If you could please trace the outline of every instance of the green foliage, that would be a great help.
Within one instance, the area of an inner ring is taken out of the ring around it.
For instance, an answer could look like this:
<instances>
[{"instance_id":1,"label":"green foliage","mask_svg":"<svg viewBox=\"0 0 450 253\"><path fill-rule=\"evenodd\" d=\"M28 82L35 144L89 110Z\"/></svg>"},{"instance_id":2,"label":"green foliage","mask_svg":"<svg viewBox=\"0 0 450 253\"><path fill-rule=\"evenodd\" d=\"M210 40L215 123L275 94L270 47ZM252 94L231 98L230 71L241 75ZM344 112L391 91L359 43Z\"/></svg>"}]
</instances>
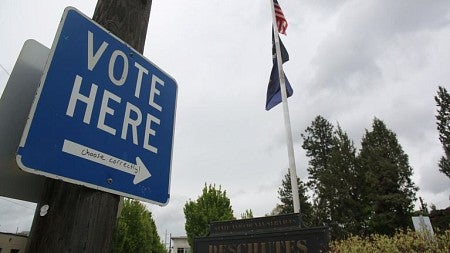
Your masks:
<instances>
[{"instance_id":1,"label":"green foliage","mask_svg":"<svg viewBox=\"0 0 450 253\"><path fill-rule=\"evenodd\" d=\"M282 181L282 185L278 189L278 193L281 204L278 204L276 209L278 211L272 215L285 214L289 214L294 212L293 203L291 181L289 170ZM312 217L312 205L308 202L308 198L306 195L306 189L305 185L301 182L299 178L297 177L298 190L299 194L300 209L305 226L311 226L310 221L311 223Z\"/></svg>"},{"instance_id":2,"label":"green foliage","mask_svg":"<svg viewBox=\"0 0 450 253\"><path fill-rule=\"evenodd\" d=\"M307 185L313 192L313 207L311 224L318 225L327 224L330 228L332 239L342 239L352 234L361 235L374 233L387 234L394 234L397 228L406 228L411 224L410 217L417 188L411 180L412 174L412 169L409 165L408 157L403 151L394 133L388 129L381 120L374 119L371 132L367 130L361 142L362 147L358 155L353 143L339 125L335 127L321 116L317 116L312 123L301 136L303 140L303 147L309 160L308 170L309 174Z\"/></svg>"},{"instance_id":3,"label":"green foliage","mask_svg":"<svg viewBox=\"0 0 450 253\"><path fill-rule=\"evenodd\" d=\"M330 209L330 216L331 218L329 226L333 234L333 238L344 238L350 233L358 233L360 230L362 216L360 198L359 194L361 186L356 172L356 150L353 143L339 125L334 132L331 159L331 168L330 175L327 179L329 180L330 187L328 187L328 198Z\"/></svg>"},{"instance_id":4,"label":"green foliage","mask_svg":"<svg viewBox=\"0 0 450 253\"><path fill-rule=\"evenodd\" d=\"M251 209L246 209L244 213L241 214L241 219L247 219L254 218L253 213Z\"/></svg>"},{"instance_id":5,"label":"green foliage","mask_svg":"<svg viewBox=\"0 0 450 253\"><path fill-rule=\"evenodd\" d=\"M435 230L439 231L443 231L450 228L450 207L443 209L439 210L434 207L436 206L433 206L429 216L432 224Z\"/></svg>"},{"instance_id":6,"label":"green foliage","mask_svg":"<svg viewBox=\"0 0 450 253\"><path fill-rule=\"evenodd\" d=\"M330 253L336 253L360 252L363 253L367 252L374 253L396 253L413 252L448 253L450 250L450 229L432 238L429 235L408 230L407 232L398 232L391 237L384 235L375 234L369 237L365 238L357 236L353 236L345 240L339 241L334 241L330 243Z\"/></svg>"},{"instance_id":7,"label":"green foliage","mask_svg":"<svg viewBox=\"0 0 450 253\"><path fill-rule=\"evenodd\" d=\"M156 226L152 217L152 213L147 210L143 204L136 200L124 199L123 208L119 218L116 230L114 234L113 243L113 248L112 252L117 253L137 252L138 253L166 253L164 246L160 241Z\"/></svg>"},{"instance_id":8,"label":"green foliage","mask_svg":"<svg viewBox=\"0 0 450 253\"><path fill-rule=\"evenodd\" d=\"M415 193L417 189L411 180L412 174L412 168L409 166L408 157L404 152L396 137L395 133L389 130L381 120L375 118L372 127L372 131L366 131L361 144L362 148L358 157L359 166L359 178L364 185L361 189L362 202L364 209L364 214L368 233L394 234L397 229L406 228L411 224L410 217L415 199Z\"/></svg>"},{"instance_id":9,"label":"green foliage","mask_svg":"<svg viewBox=\"0 0 450 253\"><path fill-rule=\"evenodd\" d=\"M226 195L226 191L222 191L220 185L218 189L217 189L212 185L207 186L206 183L202 191L202 195L195 201L190 200L185 204L184 208L185 220L186 218L185 228L189 243L192 248L194 237L206 236L209 232L209 224L215 221L234 220L233 211L229 199Z\"/></svg>"},{"instance_id":10,"label":"green foliage","mask_svg":"<svg viewBox=\"0 0 450 253\"><path fill-rule=\"evenodd\" d=\"M305 134L301 135L304 141L302 146L306 151L306 155L310 158L308 167L309 177L308 185L315 193L314 197L313 216L312 224L321 225L325 223L330 226L332 238L343 238L350 233L357 233L360 229L362 217L358 191L359 179L357 178L356 167L356 150L353 143L339 125L335 130L332 124L322 117L318 115L309 128L305 129Z\"/></svg>"},{"instance_id":11,"label":"green foliage","mask_svg":"<svg viewBox=\"0 0 450 253\"><path fill-rule=\"evenodd\" d=\"M443 146L445 155L441 157L439 164L440 171L446 175L450 178L450 95L445 88L439 86L437 96L435 96L435 100L438 108L436 117L437 121L437 128L439 132L439 139Z\"/></svg>"},{"instance_id":12,"label":"green foliage","mask_svg":"<svg viewBox=\"0 0 450 253\"><path fill-rule=\"evenodd\" d=\"M305 130L305 134L300 134L304 141L302 147L306 150L306 155L310 158L308 170L309 174L309 180L308 184L319 197L322 193L323 189L322 179L329 170L333 141L333 125L321 116L320 115L315 118L310 127Z\"/></svg>"},{"instance_id":13,"label":"green foliage","mask_svg":"<svg viewBox=\"0 0 450 253\"><path fill-rule=\"evenodd\" d=\"M307 158L309 156L309 167L307 168L309 175L307 185L314 193L313 199L314 213L313 215L314 219L311 223L319 225L325 223L329 224L331 219L330 215L329 196L330 189L332 186L333 175L332 171L331 160L333 145L333 125L321 116L319 114L308 128L305 130L305 134L301 134L303 141L302 147L305 149Z\"/></svg>"}]
</instances>

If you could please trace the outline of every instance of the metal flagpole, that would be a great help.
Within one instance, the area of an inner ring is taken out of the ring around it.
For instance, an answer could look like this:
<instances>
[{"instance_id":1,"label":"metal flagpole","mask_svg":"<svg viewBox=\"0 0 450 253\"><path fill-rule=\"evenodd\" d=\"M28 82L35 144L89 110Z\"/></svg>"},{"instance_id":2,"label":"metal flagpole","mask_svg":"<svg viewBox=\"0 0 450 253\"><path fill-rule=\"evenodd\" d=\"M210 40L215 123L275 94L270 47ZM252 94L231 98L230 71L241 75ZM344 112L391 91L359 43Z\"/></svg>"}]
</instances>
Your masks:
<instances>
[{"instance_id":1,"label":"metal flagpole","mask_svg":"<svg viewBox=\"0 0 450 253\"><path fill-rule=\"evenodd\" d=\"M298 188L295 160L294 154L292 133L290 121L289 110L287 100L287 94L285 80L284 72L282 66L282 61L278 30L273 0L269 0L270 2L272 12L273 24L274 37L276 52L278 71L280 81L280 85L284 118L286 136L289 161L289 171L291 182L292 194L294 210L294 213L300 213L300 206Z\"/></svg>"}]
</instances>

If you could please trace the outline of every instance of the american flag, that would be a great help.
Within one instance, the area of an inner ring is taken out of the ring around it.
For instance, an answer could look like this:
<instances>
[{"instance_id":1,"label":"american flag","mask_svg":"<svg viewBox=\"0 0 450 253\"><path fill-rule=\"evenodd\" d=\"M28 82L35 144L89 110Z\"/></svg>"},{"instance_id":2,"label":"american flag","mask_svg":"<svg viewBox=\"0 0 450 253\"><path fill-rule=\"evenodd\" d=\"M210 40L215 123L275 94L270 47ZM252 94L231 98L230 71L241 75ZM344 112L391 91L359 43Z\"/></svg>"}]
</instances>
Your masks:
<instances>
[{"instance_id":1,"label":"american flag","mask_svg":"<svg viewBox=\"0 0 450 253\"><path fill-rule=\"evenodd\" d=\"M277 1L278 0L273 0L275 13L277 26L278 28L278 32L286 35L286 30L288 26L287 20L285 18L280 6Z\"/></svg>"}]
</instances>

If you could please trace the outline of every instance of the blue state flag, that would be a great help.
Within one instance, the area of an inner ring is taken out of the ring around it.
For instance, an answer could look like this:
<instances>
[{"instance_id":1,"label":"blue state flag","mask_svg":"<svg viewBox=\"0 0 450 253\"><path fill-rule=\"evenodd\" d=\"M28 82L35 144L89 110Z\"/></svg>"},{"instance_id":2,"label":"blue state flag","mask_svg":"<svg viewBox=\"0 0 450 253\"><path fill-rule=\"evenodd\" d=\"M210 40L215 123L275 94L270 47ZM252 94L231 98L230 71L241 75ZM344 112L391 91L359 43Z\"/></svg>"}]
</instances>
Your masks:
<instances>
[{"instance_id":1,"label":"blue state flag","mask_svg":"<svg viewBox=\"0 0 450 253\"><path fill-rule=\"evenodd\" d=\"M272 31L272 47L273 65L271 73L267 91L266 104L266 110L269 110L280 103L282 100L281 95L281 91L279 74L277 61L276 54L274 39L273 34L273 29ZM280 38L281 57L283 64L289 60L289 55ZM293 95L293 90L285 74L285 82L287 94L287 98Z\"/></svg>"}]
</instances>

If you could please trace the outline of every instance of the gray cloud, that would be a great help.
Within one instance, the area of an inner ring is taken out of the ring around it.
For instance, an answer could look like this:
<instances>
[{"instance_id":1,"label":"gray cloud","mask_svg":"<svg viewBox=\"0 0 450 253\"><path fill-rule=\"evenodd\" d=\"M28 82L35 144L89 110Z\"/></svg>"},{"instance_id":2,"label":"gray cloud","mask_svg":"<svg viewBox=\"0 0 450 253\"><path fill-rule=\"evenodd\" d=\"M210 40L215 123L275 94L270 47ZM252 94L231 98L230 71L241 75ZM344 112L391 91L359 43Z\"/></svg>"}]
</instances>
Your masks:
<instances>
[{"instance_id":1,"label":"gray cloud","mask_svg":"<svg viewBox=\"0 0 450 253\"><path fill-rule=\"evenodd\" d=\"M361 89L366 90L365 86L374 89L374 82L380 84L382 74L380 58L387 49L394 47L399 51L404 46L397 41L398 37L444 28L449 22L447 3L444 1L429 3L421 1L354 1L345 3L338 15L334 31L322 41L312 63L318 67L311 85L315 87L326 87L359 93ZM425 45L414 46L414 50L424 50ZM407 41L408 45L416 41ZM404 52L407 54L412 52Z\"/></svg>"},{"instance_id":2,"label":"gray cloud","mask_svg":"<svg viewBox=\"0 0 450 253\"><path fill-rule=\"evenodd\" d=\"M0 231L20 232L25 231L30 231L35 209L37 204L3 197L0 197L0 218L1 216L0 225Z\"/></svg>"}]
</instances>

